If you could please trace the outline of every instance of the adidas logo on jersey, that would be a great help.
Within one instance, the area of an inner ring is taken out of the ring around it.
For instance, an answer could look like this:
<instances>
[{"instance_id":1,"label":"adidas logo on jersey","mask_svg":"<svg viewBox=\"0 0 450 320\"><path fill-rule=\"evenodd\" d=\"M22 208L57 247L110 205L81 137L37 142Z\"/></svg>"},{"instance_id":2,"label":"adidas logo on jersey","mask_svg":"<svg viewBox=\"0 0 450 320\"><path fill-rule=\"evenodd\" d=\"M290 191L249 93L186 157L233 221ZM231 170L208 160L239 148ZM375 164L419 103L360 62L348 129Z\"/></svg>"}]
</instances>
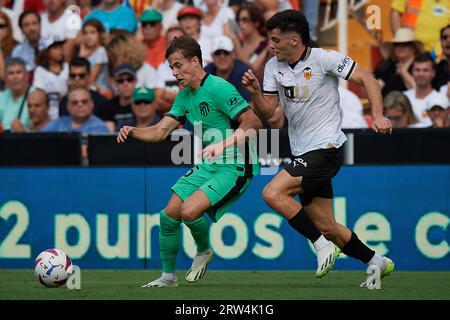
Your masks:
<instances>
[{"instance_id":1,"label":"adidas logo on jersey","mask_svg":"<svg viewBox=\"0 0 450 320\"><path fill-rule=\"evenodd\" d=\"M306 169L307 165L307 162L300 158L296 158L294 161L293 166L294 168L299 165L303 165Z\"/></svg>"}]
</instances>

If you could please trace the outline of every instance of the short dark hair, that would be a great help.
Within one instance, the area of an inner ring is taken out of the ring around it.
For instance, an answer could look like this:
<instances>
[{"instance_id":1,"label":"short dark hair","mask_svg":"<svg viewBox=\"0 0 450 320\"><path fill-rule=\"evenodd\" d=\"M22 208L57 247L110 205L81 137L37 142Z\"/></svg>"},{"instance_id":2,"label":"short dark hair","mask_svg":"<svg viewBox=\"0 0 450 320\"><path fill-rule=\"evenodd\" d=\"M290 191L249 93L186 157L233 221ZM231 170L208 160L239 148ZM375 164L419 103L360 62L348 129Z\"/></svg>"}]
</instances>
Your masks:
<instances>
[{"instance_id":1,"label":"short dark hair","mask_svg":"<svg viewBox=\"0 0 450 320\"><path fill-rule=\"evenodd\" d=\"M202 59L202 54L200 46L197 41L193 38L189 36L182 36L178 37L175 37L168 47L166 51L165 58L168 59L170 55L178 51L182 53L185 58L190 59L197 57L201 65L203 64Z\"/></svg>"},{"instance_id":2,"label":"short dark hair","mask_svg":"<svg viewBox=\"0 0 450 320\"><path fill-rule=\"evenodd\" d=\"M91 71L91 67L90 63L86 58L82 57L75 57L71 59L69 64L69 68L74 67L84 67L87 69L87 73L90 73Z\"/></svg>"},{"instance_id":3,"label":"short dark hair","mask_svg":"<svg viewBox=\"0 0 450 320\"><path fill-rule=\"evenodd\" d=\"M39 23L41 23L41 19L39 13L31 9L28 9L24 11L20 14L18 21L19 26L22 30L22 27L23 19L29 15L33 14L34 15L37 17Z\"/></svg>"},{"instance_id":4,"label":"short dark hair","mask_svg":"<svg viewBox=\"0 0 450 320\"><path fill-rule=\"evenodd\" d=\"M436 63L435 62L429 53L425 52L425 53L418 54L415 58L413 65L416 63L431 62L432 66L432 67L435 71L436 67Z\"/></svg>"},{"instance_id":5,"label":"short dark hair","mask_svg":"<svg viewBox=\"0 0 450 320\"><path fill-rule=\"evenodd\" d=\"M310 45L310 32L308 22L306 18L302 12L295 10L284 10L273 15L266 23L266 27L267 31L271 31L278 28L281 33L294 32L300 35L303 45L308 46Z\"/></svg>"},{"instance_id":6,"label":"short dark hair","mask_svg":"<svg viewBox=\"0 0 450 320\"><path fill-rule=\"evenodd\" d=\"M13 65L19 65L23 67L26 71L26 62L20 57L10 57L12 56L5 58L5 69L6 69Z\"/></svg>"},{"instance_id":7,"label":"short dark hair","mask_svg":"<svg viewBox=\"0 0 450 320\"><path fill-rule=\"evenodd\" d=\"M448 26L443 27L440 31L440 39L444 38L443 37L443 34L446 29L450 29L450 24L446 25Z\"/></svg>"}]
</instances>

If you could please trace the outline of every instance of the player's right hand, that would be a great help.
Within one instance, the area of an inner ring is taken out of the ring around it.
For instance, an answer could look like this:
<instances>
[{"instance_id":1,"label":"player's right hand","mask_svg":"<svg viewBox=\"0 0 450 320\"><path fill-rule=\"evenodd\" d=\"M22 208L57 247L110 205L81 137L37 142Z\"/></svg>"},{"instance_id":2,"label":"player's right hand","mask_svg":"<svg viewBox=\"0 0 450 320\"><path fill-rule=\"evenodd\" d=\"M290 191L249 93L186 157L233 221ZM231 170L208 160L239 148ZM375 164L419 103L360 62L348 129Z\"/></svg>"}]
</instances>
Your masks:
<instances>
[{"instance_id":1,"label":"player's right hand","mask_svg":"<svg viewBox=\"0 0 450 320\"><path fill-rule=\"evenodd\" d=\"M261 91L261 88L258 80L251 69L248 69L244 74L242 78L242 83L243 85L251 95L255 94Z\"/></svg>"},{"instance_id":2,"label":"player's right hand","mask_svg":"<svg viewBox=\"0 0 450 320\"><path fill-rule=\"evenodd\" d=\"M135 128L131 126L123 126L120 130L117 137L117 142L119 143L123 143L133 131Z\"/></svg>"}]
</instances>

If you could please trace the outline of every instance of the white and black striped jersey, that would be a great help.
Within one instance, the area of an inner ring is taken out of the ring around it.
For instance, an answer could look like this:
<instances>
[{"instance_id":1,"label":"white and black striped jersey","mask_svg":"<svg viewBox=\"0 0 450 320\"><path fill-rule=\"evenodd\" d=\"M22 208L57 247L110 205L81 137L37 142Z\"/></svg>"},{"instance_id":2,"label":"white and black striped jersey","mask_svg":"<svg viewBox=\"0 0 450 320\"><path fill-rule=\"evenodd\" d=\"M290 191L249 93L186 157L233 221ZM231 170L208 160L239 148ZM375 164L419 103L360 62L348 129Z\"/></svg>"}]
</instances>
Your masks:
<instances>
[{"instance_id":1,"label":"white and black striped jersey","mask_svg":"<svg viewBox=\"0 0 450 320\"><path fill-rule=\"evenodd\" d=\"M275 56L266 64L264 74L264 82L263 86L265 95L278 95L288 121L288 128L292 155L297 156L313 150L334 147L339 148L347 139L341 129L341 116L339 103L338 82L338 77L348 80L356 66L355 62L349 57L332 50L324 50L320 48L307 48L297 64L292 69L287 62L279 62Z\"/></svg>"}]
</instances>

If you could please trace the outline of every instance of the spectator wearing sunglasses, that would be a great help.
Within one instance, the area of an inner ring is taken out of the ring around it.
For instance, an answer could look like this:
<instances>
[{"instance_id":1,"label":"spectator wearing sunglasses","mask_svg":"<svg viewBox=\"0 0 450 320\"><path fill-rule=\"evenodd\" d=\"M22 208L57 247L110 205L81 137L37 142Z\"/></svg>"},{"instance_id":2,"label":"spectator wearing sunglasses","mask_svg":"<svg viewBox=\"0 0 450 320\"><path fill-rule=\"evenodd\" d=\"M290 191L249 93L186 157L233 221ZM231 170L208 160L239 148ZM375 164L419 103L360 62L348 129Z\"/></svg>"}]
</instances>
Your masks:
<instances>
[{"instance_id":1,"label":"spectator wearing sunglasses","mask_svg":"<svg viewBox=\"0 0 450 320\"><path fill-rule=\"evenodd\" d=\"M400 91L392 91L387 94L383 101L384 107L384 113L385 117L391 121L393 128L410 128L425 127L428 125L423 125L416 117L412 108L412 106L408 98L405 94Z\"/></svg>"},{"instance_id":2,"label":"spectator wearing sunglasses","mask_svg":"<svg viewBox=\"0 0 450 320\"><path fill-rule=\"evenodd\" d=\"M90 80L91 68L89 61L85 58L79 57L75 57L70 61L69 68L69 90L77 88L83 88L89 90L94 106L93 113L107 124L111 132L113 132L115 127L114 123L111 118L108 105L108 100L92 88ZM61 99L59 106L59 112L60 116L65 116L69 115L67 106L68 100L68 94Z\"/></svg>"},{"instance_id":3,"label":"spectator wearing sunglasses","mask_svg":"<svg viewBox=\"0 0 450 320\"><path fill-rule=\"evenodd\" d=\"M143 36L143 42L146 47L146 53L145 58L146 62L156 69L158 68L160 64L164 62L165 58L166 44L165 39L162 33L163 29L162 22L162 15L157 9L152 8L143 12L143 13L140 19Z\"/></svg>"},{"instance_id":4,"label":"spectator wearing sunglasses","mask_svg":"<svg viewBox=\"0 0 450 320\"><path fill-rule=\"evenodd\" d=\"M131 108L132 102L132 95L137 84L137 74L135 69L129 64L119 64L113 71L114 83L117 90L118 94L109 101L108 110L110 114L110 118L115 124L115 128L120 128L124 125L134 120L134 115Z\"/></svg>"},{"instance_id":5,"label":"spectator wearing sunglasses","mask_svg":"<svg viewBox=\"0 0 450 320\"><path fill-rule=\"evenodd\" d=\"M212 56L213 62L204 67L206 72L220 77L233 84L242 96L247 102L251 101L250 93L242 86L242 78L244 74L251 67L240 60L236 59L236 56L234 52L234 46L232 40L228 37L223 35L215 38L212 43Z\"/></svg>"},{"instance_id":6,"label":"spectator wearing sunglasses","mask_svg":"<svg viewBox=\"0 0 450 320\"><path fill-rule=\"evenodd\" d=\"M133 126L139 128L144 128L150 126L155 125L161 120L157 113L157 106L155 94L152 89L141 86L134 89L132 96L132 111L134 115L134 119L125 125ZM119 131L119 126L115 131Z\"/></svg>"}]
</instances>

